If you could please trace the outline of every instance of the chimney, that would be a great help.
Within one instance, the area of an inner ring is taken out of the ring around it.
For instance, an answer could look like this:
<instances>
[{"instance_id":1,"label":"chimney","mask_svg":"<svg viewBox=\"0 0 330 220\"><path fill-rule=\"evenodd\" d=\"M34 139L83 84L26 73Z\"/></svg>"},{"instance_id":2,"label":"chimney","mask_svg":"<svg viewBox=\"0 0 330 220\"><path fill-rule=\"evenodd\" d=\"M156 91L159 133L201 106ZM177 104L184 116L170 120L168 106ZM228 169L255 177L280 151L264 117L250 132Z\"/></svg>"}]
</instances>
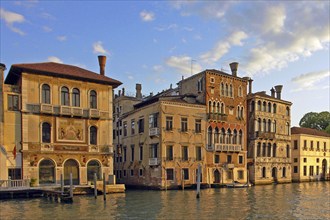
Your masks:
<instances>
[{"instance_id":1,"label":"chimney","mask_svg":"<svg viewBox=\"0 0 330 220\"><path fill-rule=\"evenodd\" d=\"M236 77L237 76L238 62L233 62L229 64L231 69L232 75Z\"/></svg>"},{"instance_id":2,"label":"chimney","mask_svg":"<svg viewBox=\"0 0 330 220\"><path fill-rule=\"evenodd\" d=\"M106 56L102 55L101 55L99 56L98 57L100 69L100 75L103 75L104 77L105 73L106 58Z\"/></svg>"},{"instance_id":3,"label":"chimney","mask_svg":"<svg viewBox=\"0 0 330 220\"><path fill-rule=\"evenodd\" d=\"M141 91L142 89L142 85L140 84L136 84L136 98L141 99L142 99L142 95Z\"/></svg>"},{"instance_id":4,"label":"chimney","mask_svg":"<svg viewBox=\"0 0 330 220\"><path fill-rule=\"evenodd\" d=\"M122 88L122 96L125 96L125 88Z\"/></svg>"},{"instance_id":5,"label":"chimney","mask_svg":"<svg viewBox=\"0 0 330 220\"><path fill-rule=\"evenodd\" d=\"M121 90L118 90L118 95L120 98L121 94Z\"/></svg>"},{"instance_id":6,"label":"chimney","mask_svg":"<svg viewBox=\"0 0 330 220\"><path fill-rule=\"evenodd\" d=\"M271 91L271 95L274 99L275 97L275 89L272 87L270 91Z\"/></svg>"},{"instance_id":7,"label":"chimney","mask_svg":"<svg viewBox=\"0 0 330 220\"><path fill-rule=\"evenodd\" d=\"M284 85L277 85L276 87L275 85L276 97L277 99L281 99L281 93L283 86Z\"/></svg>"}]
</instances>

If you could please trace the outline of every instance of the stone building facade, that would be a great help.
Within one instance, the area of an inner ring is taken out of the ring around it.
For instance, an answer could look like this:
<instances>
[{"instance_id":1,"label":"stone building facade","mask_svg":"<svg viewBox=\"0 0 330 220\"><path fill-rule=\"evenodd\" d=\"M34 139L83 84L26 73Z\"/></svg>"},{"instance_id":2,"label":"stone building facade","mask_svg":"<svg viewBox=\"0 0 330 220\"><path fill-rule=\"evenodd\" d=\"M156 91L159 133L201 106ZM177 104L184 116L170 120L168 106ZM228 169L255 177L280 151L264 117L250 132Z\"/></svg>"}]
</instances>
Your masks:
<instances>
[{"instance_id":1,"label":"stone building facade","mask_svg":"<svg viewBox=\"0 0 330 220\"><path fill-rule=\"evenodd\" d=\"M292 168L292 181L297 182L309 181L326 180L330 180L330 134L325 132L314 129L298 127L292 127L291 130Z\"/></svg>"},{"instance_id":2,"label":"stone building facade","mask_svg":"<svg viewBox=\"0 0 330 220\"><path fill-rule=\"evenodd\" d=\"M248 95L248 129L249 133L248 144L248 155L249 161L248 165L250 181L256 184L269 184L274 182L281 183L291 182L291 138L290 134L291 114L291 107L292 103L281 99L281 94L282 86L279 85L271 89L271 95L267 95L266 92L262 92L252 93Z\"/></svg>"},{"instance_id":3,"label":"stone building facade","mask_svg":"<svg viewBox=\"0 0 330 220\"><path fill-rule=\"evenodd\" d=\"M19 64L12 65L6 78L5 83L1 82L4 92L3 96L4 122L4 134L3 145L5 150L3 154L6 161L6 169L9 173L0 178L6 179L9 177L13 179L27 178L36 180L37 184L58 184L62 173L64 177L64 182L68 185L70 173L73 173L73 184L87 184L93 177L95 171L99 179L104 172L107 179L113 174L112 120L113 104L113 89L120 85L120 82L105 76L105 56L99 56L100 68L100 74L95 73L75 66L55 63L41 63Z\"/></svg>"},{"instance_id":4,"label":"stone building facade","mask_svg":"<svg viewBox=\"0 0 330 220\"><path fill-rule=\"evenodd\" d=\"M196 184L196 170L199 163L204 167L202 173L202 182L206 183L205 154L204 132L205 114L205 106L200 104L196 103L194 97L184 97L162 93L158 95L147 98L134 105L134 110L127 112L123 112L119 118L118 128L121 130L121 142L117 147L115 163L115 171L118 183L124 183L128 186L163 189L185 187ZM129 99L117 97L123 101ZM122 106L121 102L114 101Z\"/></svg>"},{"instance_id":5,"label":"stone building facade","mask_svg":"<svg viewBox=\"0 0 330 220\"><path fill-rule=\"evenodd\" d=\"M206 164L207 182L210 184L221 185L237 181L244 183L247 182L247 171L246 167L247 159L247 146L246 109L247 86L250 78L237 76L237 71L238 63L230 63L232 74L229 74L222 71L212 69L201 72L179 82L179 92L181 95L188 94L193 94L199 102L205 105L206 109L206 122L204 128L206 132Z\"/></svg>"}]
</instances>

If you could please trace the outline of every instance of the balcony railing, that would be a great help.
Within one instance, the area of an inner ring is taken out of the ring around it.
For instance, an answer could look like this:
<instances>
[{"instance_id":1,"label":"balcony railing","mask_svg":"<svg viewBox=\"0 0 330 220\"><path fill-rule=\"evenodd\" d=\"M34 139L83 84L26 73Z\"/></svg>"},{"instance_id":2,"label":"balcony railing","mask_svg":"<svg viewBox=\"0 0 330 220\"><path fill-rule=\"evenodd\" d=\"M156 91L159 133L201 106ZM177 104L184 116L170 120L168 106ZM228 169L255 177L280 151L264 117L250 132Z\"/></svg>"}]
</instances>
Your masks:
<instances>
[{"instance_id":1,"label":"balcony railing","mask_svg":"<svg viewBox=\"0 0 330 220\"><path fill-rule=\"evenodd\" d=\"M260 162L275 163L291 163L291 158L275 157L256 157L256 162Z\"/></svg>"},{"instance_id":2,"label":"balcony railing","mask_svg":"<svg viewBox=\"0 0 330 220\"><path fill-rule=\"evenodd\" d=\"M53 106L49 104L40 104L40 111L41 113L45 113L52 114L53 112Z\"/></svg>"},{"instance_id":3,"label":"balcony railing","mask_svg":"<svg viewBox=\"0 0 330 220\"><path fill-rule=\"evenodd\" d=\"M83 114L83 109L78 107L73 107L72 110L72 115L75 116L82 116Z\"/></svg>"},{"instance_id":4,"label":"balcony railing","mask_svg":"<svg viewBox=\"0 0 330 220\"><path fill-rule=\"evenodd\" d=\"M65 106L60 106L60 114L63 115L71 115L71 107Z\"/></svg>"},{"instance_id":5,"label":"balcony railing","mask_svg":"<svg viewBox=\"0 0 330 220\"><path fill-rule=\"evenodd\" d=\"M275 139L275 132L267 132L257 131L256 133L256 137L258 138L267 139L271 139L269 140Z\"/></svg>"},{"instance_id":6,"label":"balcony railing","mask_svg":"<svg viewBox=\"0 0 330 220\"><path fill-rule=\"evenodd\" d=\"M160 133L160 129L157 127L153 127L155 128L149 128L149 136L158 136Z\"/></svg>"},{"instance_id":7,"label":"balcony railing","mask_svg":"<svg viewBox=\"0 0 330 220\"><path fill-rule=\"evenodd\" d=\"M149 158L149 166L155 166L159 164L159 162L158 158Z\"/></svg>"},{"instance_id":8,"label":"balcony railing","mask_svg":"<svg viewBox=\"0 0 330 220\"><path fill-rule=\"evenodd\" d=\"M215 146L215 151L219 151L234 152L239 152L243 150L242 146L241 145L233 144L222 144L216 143Z\"/></svg>"},{"instance_id":9,"label":"balcony railing","mask_svg":"<svg viewBox=\"0 0 330 220\"><path fill-rule=\"evenodd\" d=\"M30 187L30 180L28 179L21 179L19 180L0 180L0 188L19 188Z\"/></svg>"},{"instance_id":10,"label":"balcony railing","mask_svg":"<svg viewBox=\"0 0 330 220\"><path fill-rule=\"evenodd\" d=\"M216 113L208 113L208 119L210 120L223 121L227 121L227 116L226 114Z\"/></svg>"},{"instance_id":11,"label":"balcony railing","mask_svg":"<svg viewBox=\"0 0 330 220\"><path fill-rule=\"evenodd\" d=\"M100 117L100 113L98 109L89 109L89 116L92 118L99 118Z\"/></svg>"}]
</instances>

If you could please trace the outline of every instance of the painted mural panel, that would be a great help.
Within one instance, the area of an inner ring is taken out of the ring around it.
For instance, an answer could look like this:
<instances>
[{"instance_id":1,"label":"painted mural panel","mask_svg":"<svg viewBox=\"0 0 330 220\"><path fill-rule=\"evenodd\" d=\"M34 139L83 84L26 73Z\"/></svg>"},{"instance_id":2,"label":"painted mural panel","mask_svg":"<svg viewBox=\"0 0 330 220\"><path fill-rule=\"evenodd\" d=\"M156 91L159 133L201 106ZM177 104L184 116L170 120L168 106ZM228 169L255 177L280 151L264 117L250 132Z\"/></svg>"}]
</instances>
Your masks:
<instances>
[{"instance_id":1,"label":"painted mural panel","mask_svg":"<svg viewBox=\"0 0 330 220\"><path fill-rule=\"evenodd\" d=\"M86 129L85 120L79 120L68 118L57 118L56 125L57 131L56 140L60 142L85 142L85 133Z\"/></svg>"}]
</instances>

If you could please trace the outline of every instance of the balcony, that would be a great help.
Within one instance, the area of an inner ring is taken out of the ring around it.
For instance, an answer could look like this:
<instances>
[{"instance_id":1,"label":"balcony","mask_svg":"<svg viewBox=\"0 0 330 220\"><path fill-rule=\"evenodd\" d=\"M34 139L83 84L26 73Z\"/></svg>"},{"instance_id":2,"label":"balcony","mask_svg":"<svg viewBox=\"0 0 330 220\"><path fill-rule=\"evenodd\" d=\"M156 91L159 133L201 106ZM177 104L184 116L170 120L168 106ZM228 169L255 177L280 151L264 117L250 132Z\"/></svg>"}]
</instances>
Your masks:
<instances>
[{"instance_id":1,"label":"balcony","mask_svg":"<svg viewBox=\"0 0 330 220\"><path fill-rule=\"evenodd\" d=\"M53 114L53 106L49 104L40 104L40 112L43 113Z\"/></svg>"},{"instance_id":2,"label":"balcony","mask_svg":"<svg viewBox=\"0 0 330 220\"><path fill-rule=\"evenodd\" d=\"M243 150L243 149L241 145L233 144L217 144L219 143L215 144L215 151L219 151L234 152L239 152Z\"/></svg>"},{"instance_id":3,"label":"balcony","mask_svg":"<svg viewBox=\"0 0 330 220\"><path fill-rule=\"evenodd\" d=\"M216 113L208 113L208 120L223 121L227 121L227 116L226 114Z\"/></svg>"},{"instance_id":4,"label":"balcony","mask_svg":"<svg viewBox=\"0 0 330 220\"><path fill-rule=\"evenodd\" d=\"M74 107L72 109L72 115L75 116L83 116L83 109L82 108Z\"/></svg>"},{"instance_id":5,"label":"balcony","mask_svg":"<svg viewBox=\"0 0 330 220\"><path fill-rule=\"evenodd\" d=\"M275 132L266 132L258 131L257 130L256 135L257 138L268 139L272 140L275 139Z\"/></svg>"},{"instance_id":6,"label":"balcony","mask_svg":"<svg viewBox=\"0 0 330 220\"><path fill-rule=\"evenodd\" d=\"M291 163L291 158L279 157L256 157L255 160L256 162L271 163Z\"/></svg>"},{"instance_id":7,"label":"balcony","mask_svg":"<svg viewBox=\"0 0 330 220\"><path fill-rule=\"evenodd\" d=\"M149 158L149 166L155 166L159 165L159 161L158 158Z\"/></svg>"},{"instance_id":8,"label":"balcony","mask_svg":"<svg viewBox=\"0 0 330 220\"><path fill-rule=\"evenodd\" d=\"M60 106L60 114L63 115L71 115L71 107L65 106Z\"/></svg>"},{"instance_id":9,"label":"balcony","mask_svg":"<svg viewBox=\"0 0 330 220\"><path fill-rule=\"evenodd\" d=\"M99 110L95 109L89 109L89 117L94 118L99 118L100 117L100 113Z\"/></svg>"},{"instance_id":10,"label":"balcony","mask_svg":"<svg viewBox=\"0 0 330 220\"><path fill-rule=\"evenodd\" d=\"M155 128L149 128L149 136L158 136L160 133L160 129L157 127L153 127Z\"/></svg>"}]
</instances>

